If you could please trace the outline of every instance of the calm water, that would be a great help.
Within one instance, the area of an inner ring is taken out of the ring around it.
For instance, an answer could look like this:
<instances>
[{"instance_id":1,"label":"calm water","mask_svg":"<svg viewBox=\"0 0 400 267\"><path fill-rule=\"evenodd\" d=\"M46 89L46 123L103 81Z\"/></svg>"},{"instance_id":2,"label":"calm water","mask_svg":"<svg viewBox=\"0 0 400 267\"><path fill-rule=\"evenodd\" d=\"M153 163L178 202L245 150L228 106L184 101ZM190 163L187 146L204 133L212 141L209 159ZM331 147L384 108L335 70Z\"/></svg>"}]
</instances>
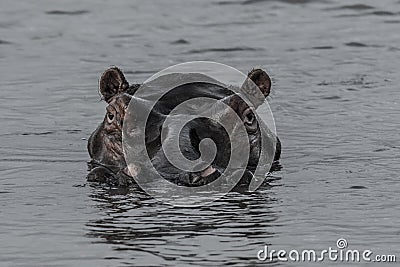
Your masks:
<instances>
[{"instance_id":1,"label":"calm water","mask_svg":"<svg viewBox=\"0 0 400 267\"><path fill-rule=\"evenodd\" d=\"M257 251L268 245L273 249L325 249L335 246L337 238L346 238L351 249L371 249L376 254L395 254L400 261L399 163L400 145L398 134L400 122L399 88L400 78L400 2L396 0L381 1L243 0L184 1L68 1L68 5L53 1L9 1L0 3L0 146L0 266L156 266L219 265L250 266L257 263ZM103 118L105 106L97 94L97 78L110 64L122 67L131 82L142 82L154 73L170 65L192 60L212 60L233 66L244 72L255 66L265 67L273 79L273 93L270 104L275 116L278 133L283 143L282 170L271 175L269 187L265 186L255 193L233 193L207 207L193 209L173 208L159 203L135 188L122 192L85 184L87 152L85 139ZM271 263L282 267L288 263Z\"/></svg>"}]
</instances>

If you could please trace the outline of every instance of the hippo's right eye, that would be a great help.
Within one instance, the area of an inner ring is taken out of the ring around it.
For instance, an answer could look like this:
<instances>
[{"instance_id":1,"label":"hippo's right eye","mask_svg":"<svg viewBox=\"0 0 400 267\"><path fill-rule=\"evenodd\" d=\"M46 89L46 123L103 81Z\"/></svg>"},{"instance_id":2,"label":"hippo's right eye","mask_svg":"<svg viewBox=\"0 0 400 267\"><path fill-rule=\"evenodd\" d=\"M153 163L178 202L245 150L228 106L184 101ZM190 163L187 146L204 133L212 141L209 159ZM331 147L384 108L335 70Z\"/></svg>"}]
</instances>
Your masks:
<instances>
[{"instance_id":1,"label":"hippo's right eye","mask_svg":"<svg viewBox=\"0 0 400 267\"><path fill-rule=\"evenodd\" d=\"M114 118L114 115L110 112L108 112L107 115L107 120L109 123L113 123L112 122Z\"/></svg>"},{"instance_id":2,"label":"hippo's right eye","mask_svg":"<svg viewBox=\"0 0 400 267\"><path fill-rule=\"evenodd\" d=\"M243 119L245 126L247 130L252 132L256 130L258 126L256 117L252 109L251 108L247 108L243 113Z\"/></svg>"}]
</instances>

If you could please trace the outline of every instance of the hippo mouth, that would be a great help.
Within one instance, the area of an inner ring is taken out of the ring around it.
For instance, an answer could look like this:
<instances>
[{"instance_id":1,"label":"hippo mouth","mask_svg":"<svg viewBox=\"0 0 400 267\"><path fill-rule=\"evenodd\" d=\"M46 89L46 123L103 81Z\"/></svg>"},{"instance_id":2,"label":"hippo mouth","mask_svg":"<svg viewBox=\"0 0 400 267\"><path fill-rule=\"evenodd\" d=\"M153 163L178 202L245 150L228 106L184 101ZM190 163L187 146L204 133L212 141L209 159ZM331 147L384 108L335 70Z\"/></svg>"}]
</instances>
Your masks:
<instances>
[{"instance_id":1,"label":"hippo mouth","mask_svg":"<svg viewBox=\"0 0 400 267\"><path fill-rule=\"evenodd\" d=\"M183 186L195 187L205 185L210 183L214 181L220 177L221 173L220 171L210 166L205 170L201 172L186 173L179 175L178 183L176 184Z\"/></svg>"},{"instance_id":2,"label":"hippo mouth","mask_svg":"<svg viewBox=\"0 0 400 267\"><path fill-rule=\"evenodd\" d=\"M96 168L102 168L106 169L112 173L116 174L117 173L121 170L121 167L115 165L111 165L99 162L99 161L93 159L87 162L88 170L89 171L91 171Z\"/></svg>"},{"instance_id":3,"label":"hippo mouth","mask_svg":"<svg viewBox=\"0 0 400 267\"><path fill-rule=\"evenodd\" d=\"M127 168L122 166L111 165L102 163L93 159L87 163L89 173L87 176L87 180L90 182L94 182L105 183L109 185L113 185L118 186L124 185L126 186L134 183L133 177L127 174Z\"/></svg>"},{"instance_id":4,"label":"hippo mouth","mask_svg":"<svg viewBox=\"0 0 400 267\"><path fill-rule=\"evenodd\" d=\"M88 182L94 182L105 183L109 185L113 185L118 186L135 184L134 177L136 175L140 175L140 173L135 173L135 175L131 175L131 174L127 167L105 164L92 159L87 162L88 170L90 172L87 177ZM210 166L203 171L197 172L190 172L181 174L176 176L176 179L166 178L168 180L177 184L176 185L193 187L205 185L210 183L214 181L220 177L221 173L219 170Z\"/></svg>"},{"instance_id":5,"label":"hippo mouth","mask_svg":"<svg viewBox=\"0 0 400 267\"><path fill-rule=\"evenodd\" d=\"M211 183L220 178L224 171L219 169L216 169L210 166L205 170L201 172L193 173L186 173L180 176L178 185L190 187L197 187L206 185ZM236 185L249 184L251 180L254 176L252 172L246 169L238 169L233 172L244 171L240 180Z\"/></svg>"},{"instance_id":6,"label":"hippo mouth","mask_svg":"<svg viewBox=\"0 0 400 267\"><path fill-rule=\"evenodd\" d=\"M104 183L108 185L117 186L125 185L126 186L136 184L134 177L130 173L127 167L105 164L92 159L87 164L89 173L86 179L90 182L95 182ZM211 183L218 179L225 170L210 166L203 170L198 172L187 172L176 175L173 180L169 177L163 177L167 180L180 186L195 187L203 186ZM239 184L245 183L249 181L253 178L252 172L245 170L243 175ZM140 173L135 173L135 175L142 175Z\"/></svg>"}]
</instances>

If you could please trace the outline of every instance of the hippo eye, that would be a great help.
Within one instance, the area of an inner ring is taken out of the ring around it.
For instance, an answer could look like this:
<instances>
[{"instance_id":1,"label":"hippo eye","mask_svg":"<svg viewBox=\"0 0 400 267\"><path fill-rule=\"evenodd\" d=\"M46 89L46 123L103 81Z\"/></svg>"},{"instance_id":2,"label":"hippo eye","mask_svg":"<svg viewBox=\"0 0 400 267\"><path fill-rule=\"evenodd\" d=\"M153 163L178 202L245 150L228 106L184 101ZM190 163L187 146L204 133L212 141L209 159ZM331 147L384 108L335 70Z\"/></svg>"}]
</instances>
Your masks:
<instances>
[{"instance_id":1,"label":"hippo eye","mask_svg":"<svg viewBox=\"0 0 400 267\"><path fill-rule=\"evenodd\" d=\"M109 123L112 123L113 119L114 119L114 115L110 112L108 112L107 115L107 119Z\"/></svg>"},{"instance_id":2,"label":"hippo eye","mask_svg":"<svg viewBox=\"0 0 400 267\"><path fill-rule=\"evenodd\" d=\"M249 125L252 125L253 124L255 120L255 116L253 112L252 113L251 109L247 109L244 113L243 116L244 114L244 122Z\"/></svg>"},{"instance_id":3,"label":"hippo eye","mask_svg":"<svg viewBox=\"0 0 400 267\"><path fill-rule=\"evenodd\" d=\"M251 131L255 131L257 128L257 120L254 113L253 112L251 108L247 108L243 113L243 121L247 130L253 132Z\"/></svg>"}]
</instances>

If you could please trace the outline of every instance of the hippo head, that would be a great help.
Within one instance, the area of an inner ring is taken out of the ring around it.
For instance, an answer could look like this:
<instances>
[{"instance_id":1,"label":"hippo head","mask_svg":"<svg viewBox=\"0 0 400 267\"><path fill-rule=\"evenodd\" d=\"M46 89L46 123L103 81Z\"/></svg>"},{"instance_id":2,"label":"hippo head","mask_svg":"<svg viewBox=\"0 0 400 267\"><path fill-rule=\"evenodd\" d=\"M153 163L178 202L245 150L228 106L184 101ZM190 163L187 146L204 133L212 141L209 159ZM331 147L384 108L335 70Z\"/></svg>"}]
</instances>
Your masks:
<instances>
[{"instance_id":1,"label":"hippo head","mask_svg":"<svg viewBox=\"0 0 400 267\"><path fill-rule=\"evenodd\" d=\"M132 98L136 98L134 94L140 85L135 84L130 86L123 74L118 68L112 67L104 72L99 81L99 93L107 103L106 114L102 122L91 135L88 142L88 149L91 160L88 164L90 172L87 177L88 181L95 181L122 186L134 183L133 176L140 174L128 170L123 151L122 136L124 118L127 113L128 106ZM156 169L161 171L166 179L174 181L175 183L193 186L201 185L217 178L229 159L229 155L225 153L218 153L212 165L199 172L193 173L182 172L171 166L160 148L163 143L160 132L163 117L173 108L173 101L184 95L190 99L190 95L179 93L176 95L166 94L154 114L147 124L151 129L152 137L146 135L147 151ZM205 96L212 97L219 99L229 105L241 119L249 137L250 145L250 154L247 168L251 173L258 163L261 148L260 141L261 131L257 120L252 108L247 105L242 99L225 88L205 85L196 85ZM226 135L221 127L206 119L201 119L187 124L182 136L182 150L188 159L194 159L199 157L199 142L204 138L212 138L217 145L218 151L229 151L230 145L226 140ZM248 75L249 79L257 85L266 98L270 93L271 81L266 72L260 69L253 69ZM275 159L279 159L280 149L280 143L278 138ZM182 88L188 93L187 88Z\"/></svg>"}]
</instances>

